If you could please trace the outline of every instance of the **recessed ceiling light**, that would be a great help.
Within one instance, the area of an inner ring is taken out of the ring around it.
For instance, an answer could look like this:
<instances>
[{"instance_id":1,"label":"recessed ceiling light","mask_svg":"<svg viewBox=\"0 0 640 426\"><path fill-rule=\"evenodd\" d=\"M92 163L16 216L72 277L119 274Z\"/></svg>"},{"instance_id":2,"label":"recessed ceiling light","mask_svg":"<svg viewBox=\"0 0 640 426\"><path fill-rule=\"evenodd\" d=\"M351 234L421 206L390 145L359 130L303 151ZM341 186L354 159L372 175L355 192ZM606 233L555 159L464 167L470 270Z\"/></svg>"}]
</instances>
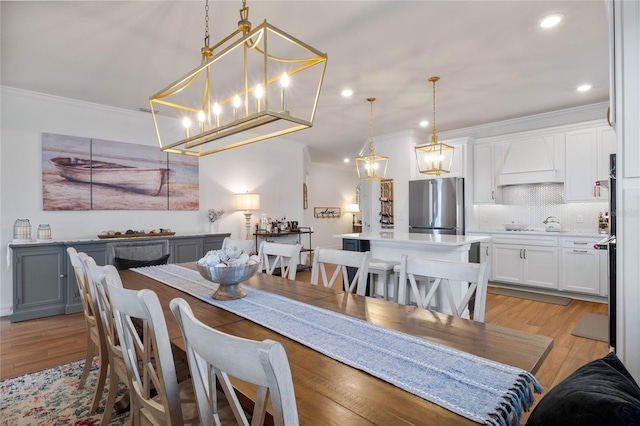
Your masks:
<instances>
[{"instance_id":1,"label":"recessed ceiling light","mask_svg":"<svg viewBox=\"0 0 640 426\"><path fill-rule=\"evenodd\" d=\"M550 28L555 26L561 22L563 18L563 14L553 14L555 15L551 15L547 16L540 21L540 26L543 28Z\"/></svg>"},{"instance_id":2,"label":"recessed ceiling light","mask_svg":"<svg viewBox=\"0 0 640 426\"><path fill-rule=\"evenodd\" d=\"M590 90L593 87L589 84L584 84L577 87L577 91L581 92L585 92Z\"/></svg>"},{"instance_id":3,"label":"recessed ceiling light","mask_svg":"<svg viewBox=\"0 0 640 426\"><path fill-rule=\"evenodd\" d=\"M351 97L353 94L353 90L349 89L344 89L343 91L342 89L341 95L344 97Z\"/></svg>"},{"instance_id":4,"label":"recessed ceiling light","mask_svg":"<svg viewBox=\"0 0 640 426\"><path fill-rule=\"evenodd\" d=\"M430 124L429 123L427 120L424 120L420 121L419 125L422 127L426 127Z\"/></svg>"},{"instance_id":5,"label":"recessed ceiling light","mask_svg":"<svg viewBox=\"0 0 640 426\"><path fill-rule=\"evenodd\" d=\"M348 158L344 158L344 163L349 163L350 161L350 159Z\"/></svg>"}]
</instances>

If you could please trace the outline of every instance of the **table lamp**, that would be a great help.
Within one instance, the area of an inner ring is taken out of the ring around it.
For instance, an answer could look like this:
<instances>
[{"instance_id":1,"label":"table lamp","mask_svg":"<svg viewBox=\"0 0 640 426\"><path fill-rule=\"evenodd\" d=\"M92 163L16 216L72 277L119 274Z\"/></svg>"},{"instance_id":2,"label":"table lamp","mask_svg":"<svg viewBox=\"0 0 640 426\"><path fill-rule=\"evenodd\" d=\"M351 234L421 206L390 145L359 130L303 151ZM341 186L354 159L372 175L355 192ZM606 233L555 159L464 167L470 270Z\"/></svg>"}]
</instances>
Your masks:
<instances>
[{"instance_id":1,"label":"table lamp","mask_svg":"<svg viewBox=\"0 0 640 426\"><path fill-rule=\"evenodd\" d=\"M260 209L260 194L256 193L252 193L246 192L247 193L235 194L235 204L237 210L244 210L245 220L246 218L246 239L250 238L251 219L252 215L251 210L256 210Z\"/></svg>"},{"instance_id":2,"label":"table lamp","mask_svg":"<svg viewBox=\"0 0 640 426\"><path fill-rule=\"evenodd\" d=\"M359 208L359 204L350 204L348 208L348 210L351 214L352 212L352 229L355 229L355 215L360 211Z\"/></svg>"}]
</instances>

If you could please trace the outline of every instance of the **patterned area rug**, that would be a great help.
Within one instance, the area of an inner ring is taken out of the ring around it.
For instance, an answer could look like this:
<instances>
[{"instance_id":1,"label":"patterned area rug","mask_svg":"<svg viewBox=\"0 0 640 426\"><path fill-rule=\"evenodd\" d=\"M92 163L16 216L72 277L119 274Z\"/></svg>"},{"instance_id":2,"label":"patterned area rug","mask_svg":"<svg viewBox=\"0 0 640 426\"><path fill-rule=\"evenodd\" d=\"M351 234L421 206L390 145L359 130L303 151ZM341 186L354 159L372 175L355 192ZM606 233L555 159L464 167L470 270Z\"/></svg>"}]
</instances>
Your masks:
<instances>
[{"instance_id":1,"label":"patterned area rug","mask_svg":"<svg viewBox=\"0 0 640 426\"><path fill-rule=\"evenodd\" d=\"M78 385L84 364L84 360L75 361L71 363L25 375L0 381L0 425L5 426L41 425L52 426L90 426L99 425L106 400L109 378L106 383L101 404L95 413L89 412L97 375L97 359L93 360L91 372L83 389L78 389ZM128 417L128 412L120 415L112 415L109 425L124 425ZM121 382L118 397L124 393L127 388Z\"/></svg>"}]
</instances>

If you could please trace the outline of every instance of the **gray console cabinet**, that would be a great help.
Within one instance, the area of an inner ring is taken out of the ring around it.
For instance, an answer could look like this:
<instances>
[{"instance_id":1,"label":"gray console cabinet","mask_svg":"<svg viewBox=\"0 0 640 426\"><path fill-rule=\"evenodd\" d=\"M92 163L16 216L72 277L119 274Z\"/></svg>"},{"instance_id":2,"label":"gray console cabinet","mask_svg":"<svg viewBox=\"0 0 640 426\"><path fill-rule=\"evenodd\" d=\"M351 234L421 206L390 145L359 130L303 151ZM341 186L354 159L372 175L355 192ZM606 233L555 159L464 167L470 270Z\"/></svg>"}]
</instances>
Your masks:
<instances>
[{"instance_id":1,"label":"gray console cabinet","mask_svg":"<svg viewBox=\"0 0 640 426\"><path fill-rule=\"evenodd\" d=\"M78 287L73 269L66 251L68 247L73 247L79 252L83 252L92 257L98 265L104 265L106 261L106 242L124 241L126 239L99 239L94 240L21 243L17 244L10 244L12 251L13 279L13 310L11 316L11 322L21 321L55 315L77 313L83 310ZM162 237L169 240L170 263L181 263L195 261L202 257L207 251L221 248L224 238L231 235L227 234L214 234ZM138 238L140 240L153 238Z\"/></svg>"},{"instance_id":2,"label":"gray console cabinet","mask_svg":"<svg viewBox=\"0 0 640 426\"><path fill-rule=\"evenodd\" d=\"M50 244L45 246L31 247L21 247L13 248L13 288L14 292L13 299L13 311L11 317L12 322L20 321L47 316L65 314L66 296L66 253L64 244Z\"/></svg>"}]
</instances>

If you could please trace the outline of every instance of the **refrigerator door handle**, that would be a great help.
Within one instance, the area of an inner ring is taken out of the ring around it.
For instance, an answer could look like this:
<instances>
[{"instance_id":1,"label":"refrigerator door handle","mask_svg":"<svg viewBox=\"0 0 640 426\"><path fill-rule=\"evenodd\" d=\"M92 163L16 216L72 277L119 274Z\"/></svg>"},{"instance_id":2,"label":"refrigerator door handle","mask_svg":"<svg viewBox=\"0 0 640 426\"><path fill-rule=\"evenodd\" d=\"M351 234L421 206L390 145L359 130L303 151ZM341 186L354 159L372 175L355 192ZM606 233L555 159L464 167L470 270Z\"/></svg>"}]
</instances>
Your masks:
<instances>
[{"instance_id":1,"label":"refrigerator door handle","mask_svg":"<svg viewBox=\"0 0 640 426\"><path fill-rule=\"evenodd\" d=\"M429 180L429 197L430 203L429 216L428 221L429 225L433 225L434 212L435 208L434 196L433 181Z\"/></svg>"}]
</instances>

